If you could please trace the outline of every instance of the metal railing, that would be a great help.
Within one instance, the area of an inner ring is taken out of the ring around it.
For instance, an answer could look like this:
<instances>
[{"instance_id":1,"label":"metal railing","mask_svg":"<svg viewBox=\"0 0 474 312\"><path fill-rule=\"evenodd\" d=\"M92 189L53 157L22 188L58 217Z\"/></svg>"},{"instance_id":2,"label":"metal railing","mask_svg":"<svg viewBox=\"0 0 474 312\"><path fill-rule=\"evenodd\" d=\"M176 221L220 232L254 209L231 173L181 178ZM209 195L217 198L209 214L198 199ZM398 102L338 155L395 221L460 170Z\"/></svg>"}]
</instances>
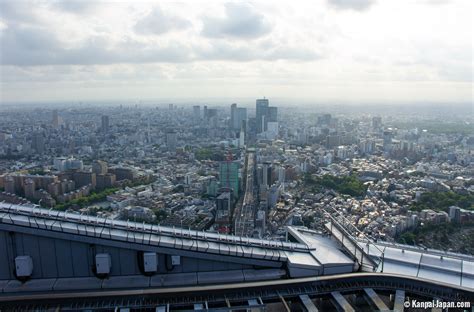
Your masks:
<instances>
[{"instance_id":1,"label":"metal railing","mask_svg":"<svg viewBox=\"0 0 474 312\"><path fill-rule=\"evenodd\" d=\"M362 271L377 272L383 272L384 258L384 250L380 249L373 241L357 228L338 211L331 207L332 208L323 208L323 212L325 216L329 221L330 225L326 225L327 228L336 239L340 241L342 246L356 259ZM341 233L339 236L337 232Z\"/></svg>"},{"instance_id":2,"label":"metal railing","mask_svg":"<svg viewBox=\"0 0 474 312\"><path fill-rule=\"evenodd\" d=\"M20 215L35 219L27 221L31 224L36 224L32 227L40 228L39 224L50 230L54 230L52 225L59 225L61 231L65 232L63 226L60 222L65 222L72 223L76 225L77 232L84 231L88 234L95 236L102 233L104 228L127 231L127 236L138 234L157 234L160 236L167 236L175 238L182 238L212 242L229 244L268 249L274 249L292 251L301 251L306 252L312 249L306 245L297 243L267 240L238 236L179 228L173 228L156 225L126 221L116 220L94 216L44 209L37 206L28 206L18 205L0 202L0 213L6 213L10 224L14 223L10 215ZM41 219L54 221L50 223L44 222L37 222ZM0 217L0 223L4 221ZM82 225L84 227L78 228ZM92 230L90 226L94 227Z\"/></svg>"}]
</instances>

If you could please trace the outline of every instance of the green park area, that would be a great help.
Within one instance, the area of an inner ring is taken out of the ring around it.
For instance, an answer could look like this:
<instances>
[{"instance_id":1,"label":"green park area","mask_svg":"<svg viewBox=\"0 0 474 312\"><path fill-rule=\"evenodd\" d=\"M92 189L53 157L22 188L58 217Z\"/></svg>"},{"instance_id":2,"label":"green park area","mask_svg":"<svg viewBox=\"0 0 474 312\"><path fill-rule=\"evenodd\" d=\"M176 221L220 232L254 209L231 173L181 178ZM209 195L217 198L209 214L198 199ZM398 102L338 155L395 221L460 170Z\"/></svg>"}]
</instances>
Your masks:
<instances>
[{"instance_id":1,"label":"green park area","mask_svg":"<svg viewBox=\"0 0 474 312\"><path fill-rule=\"evenodd\" d=\"M54 209L63 211L69 209L67 208L77 207L82 208L97 202L104 201L108 195L110 195L118 191L118 188L109 188L99 192L92 192L87 196L86 196L66 202L67 203L57 204L54 208Z\"/></svg>"},{"instance_id":2,"label":"green park area","mask_svg":"<svg viewBox=\"0 0 474 312\"><path fill-rule=\"evenodd\" d=\"M343 176L324 175L319 177L314 176L307 174L304 179L306 188L307 186L314 193L322 192L326 189L330 189L339 192L339 193L356 197L361 197L365 195L367 190L367 186L362 183L355 175Z\"/></svg>"},{"instance_id":3,"label":"green park area","mask_svg":"<svg viewBox=\"0 0 474 312\"><path fill-rule=\"evenodd\" d=\"M430 192L422 193L418 201L412 204L409 209L415 211L420 211L424 209L431 209L435 211L443 211L448 212L450 206L457 206L463 209L474 210L474 195L470 193L465 195L458 194L450 191L448 192Z\"/></svg>"}]
</instances>

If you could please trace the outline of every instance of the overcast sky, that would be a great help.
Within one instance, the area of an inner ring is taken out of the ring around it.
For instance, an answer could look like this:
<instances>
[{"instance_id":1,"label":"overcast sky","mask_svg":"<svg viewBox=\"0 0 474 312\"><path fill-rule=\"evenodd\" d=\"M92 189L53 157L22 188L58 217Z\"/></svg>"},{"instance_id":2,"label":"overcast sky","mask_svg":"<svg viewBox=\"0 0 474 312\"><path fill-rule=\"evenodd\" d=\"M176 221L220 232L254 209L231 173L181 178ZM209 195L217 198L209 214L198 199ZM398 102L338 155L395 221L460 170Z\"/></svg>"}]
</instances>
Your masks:
<instances>
[{"instance_id":1,"label":"overcast sky","mask_svg":"<svg viewBox=\"0 0 474 312\"><path fill-rule=\"evenodd\" d=\"M199 99L216 98L229 99L266 97L321 102L472 102L473 78L473 0L340 0L223 2L214 0L178 2L166 1L38 1L0 0L1 102L30 101L75 101L129 99Z\"/></svg>"}]
</instances>

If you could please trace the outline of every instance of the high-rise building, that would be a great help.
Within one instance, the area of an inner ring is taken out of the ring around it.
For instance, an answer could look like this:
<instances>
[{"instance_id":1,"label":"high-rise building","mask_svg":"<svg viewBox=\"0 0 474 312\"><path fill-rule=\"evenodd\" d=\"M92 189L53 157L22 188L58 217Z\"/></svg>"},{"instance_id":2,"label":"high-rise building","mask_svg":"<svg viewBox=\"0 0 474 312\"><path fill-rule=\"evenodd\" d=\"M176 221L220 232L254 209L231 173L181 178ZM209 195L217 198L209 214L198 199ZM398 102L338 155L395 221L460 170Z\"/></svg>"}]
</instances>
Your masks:
<instances>
[{"instance_id":1,"label":"high-rise building","mask_svg":"<svg viewBox=\"0 0 474 312\"><path fill-rule=\"evenodd\" d=\"M393 134L393 130L390 128L388 128L383 131L383 145L384 151L390 151L392 147Z\"/></svg>"},{"instance_id":2,"label":"high-rise building","mask_svg":"<svg viewBox=\"0 0 474 312\"><path fill-rule=\"evenodd\" d=\"M232 104L231 107L230 128L234 130L240 130L241 128L242 121L247 121L247 108L237 107L237 104Z\"/></svg>"},{"instance_id":3,"label":"high-rise building","mask_svg":"<svg viewBox=\"0 0 474 312\"><path fill-rule=\"evenodd\" d=\"M97 160L92 163L92 172L93 172L97 174L106 174L108 171L108 166L106 162L99 160Z\"/></svg>"},{"instance_id":4,"label":"high-rise building","mask_svg":"<svg viewBox=\"0 0 474 312\"><path fill-rule=\"evenodd\" d=\"M33 199L35 194L35 183L33 179L29 178L27 178L24 183L24 187L25 197L28 199Z\"/></svg>"},{"instance_id":5,"label":"high-rise building","mask_svg":"<svg viewBox=\"0 0 474 312\"><path fill-rule=\"evenodd\" d=\"M239 193L239 163L235 161L224 161L220 162L219 169L219 174L220 188L226 188L232 190L234 198L237 198Z\"/></svg>"},{"instance_id":6,"label":"high-rise building","mask_svg":"<svg viewBox=\"0 0 474 312\"><path fill-rule=\"evenodd\" d=\"M272 166L270 162L264 162L262 166L262 179L261 184L267 186L271 186L272 182Z\"/></svg>"},{"instance_id":7,"label":"high-rise building","mask_svg":"<svg viewBox=\"0 0 474 312\"><path fill-rule=\"evenodd\" d=\"M96 174L92 172L77 171L73 173L73 180L77 188L88 185L91 185L91 188L94 189L96 188Z\"/></svg>"},{"instance_id":8,"label":"high-rise building","mask_svg":"<svg viewBox=\"0 0 474 312\"><path fill-rule=\"evenodd\" d=\"M60 157L56 157L53 161L54 168L59 171L64 172L62 171L75 170L82 170L83 168L83 164L82 160L72 158Z\"/></svg>"},{"instance_id":9,"label":"high-rise building","mask_svg":"<svg viewBox=\"0 0 474 312\"><path fill-rule=\"evenodd\" d=\"M200 110L200 106L199 105L195 105L194 107L193 105L193 120L198 121L200 120L201 116Z\"/></svg>"},{"instance_id":10,"label":"high-rise building","mask_svg":"<svg viewBox=\"0 0 474 312\"><path fill-rule=\"evenodd\" d=\"M256 102L256 127L257 133L261 133L261 132L265 131L266 116L268 115L269 100L264 98L265 99L257 99Z\"/></svg>"},{"instance_id":11,"label":"high-rise building","mask_svg":"<svg viewBox=\"0 0 474 312\"><path fill-rule=\"evenodd\" d=\"M242 122L246 122L247 120L247 108L238 107L237 109L236 118L236 125L235 123L236 128L234 129L241 129Z\"/></svg>"},{"instance_id":12,"label":"high-rise building","mask_svg":"<svg viewBox=\"0 0 474 312\"><path fill-rule=\"evenodd\" d=\"M104 132L104 133L109 131L109 116L103 115L101 118L101 131Z\"/></svg>"},{"instance_id":13,"label":"high-rise building","mask_svg":"<svg viewBox=\"0 0 474 312\"><path fill-rule=\"evenodd\" d=\"M167 133L166 131L166 144L168 151L172 152L172 153L176 152L177 144L177 136L176 132L172 131L168 131Z\"/></svg>"},{"instance_id":14,"label":"high-rise building","mask_svg":"<svg viewBox=\"0 0 474 312\"><path fill-rule=\"evenodd\" d=\"M241 121L241 125L239 137L239 147L242 148L245 146L247 129L247 124L246 120L242 120L244 121Z\"/></svg>"},{"instance_id":15,"label":"high-rise building","mask_svg":"<svg viewBox=\"0 0 474 312\"><path fill-rule=\"evenodd\" d=\"M230 123L230 128L232 129L236 129L237 116L237 104L235 103L234 102L231 106Z\"/></svg>"},{"instance_id":16,"label":"high-rise building","mask_svg":"<svg viewBox=\"0 0 474 312\"><path fill-rule=\"evenodd\" d=\"M33 135L32 144L32 148L38 153L43 153L45 149L45 141L44 137L42 133L36 133Z\"/></svg>"},{"instance_id":17,"label":"high-rise building","mask_svg":"<svg viewBox=\"0 0 474 312\"><path fill-rule=\"evenodd\" d=\"M116 181L116 177L115 174L110 173L106 173L104 174L97 174L96 177L96 188L99 190L106 189L104 188L109 188L114 186Z\"/></svg>"},{"instance_id":18,"label":"high-rise building","mask_svg":"<svg viewBox=\"0 0 474 312\"><path fill-rule=\"evenodd\" d=\"M60 125L62 121L58 114L58 110L53 110L52 123L52 124L54 128L58 128Z\"/></svg>"},{"instance_id":19,"label":"high-rise building","mask_svg":"<svg viewBox=\"0 0 474 312\"><path fill-rule=\"evenodd\" d=\"M230 192L222 192L216 199L216 210L215 223L220 227L225 227L230 225L231 221L232 211L232 207L231 202L232 204L231 196Z\"/></svg>"},{"instance_id":20,"label":"high-rise building","mask_svg":"<svg viewBox=\"0 0 474 312\"><path fill-rule=\"evenodd\" d=\"M278 108L276 107L268 107L268 115L266 120L267 124L269 122L277 122L278 120Z\"/></svg>"}]
</instances>

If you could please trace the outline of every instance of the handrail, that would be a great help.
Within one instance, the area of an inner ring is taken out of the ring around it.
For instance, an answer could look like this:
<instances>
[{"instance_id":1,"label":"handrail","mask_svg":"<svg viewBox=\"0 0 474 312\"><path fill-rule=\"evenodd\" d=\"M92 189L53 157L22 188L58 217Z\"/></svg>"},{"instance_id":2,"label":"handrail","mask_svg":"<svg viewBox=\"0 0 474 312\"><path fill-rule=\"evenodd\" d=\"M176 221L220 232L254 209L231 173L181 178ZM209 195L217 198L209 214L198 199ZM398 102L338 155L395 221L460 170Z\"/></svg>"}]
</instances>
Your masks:
<instances>
[{"instance_id":1,"label":"handrail","mask_svg":"<svg viewBox=\"0 0 474 312\"><path fill-rule=\"evenodd\" d=\"M145 233L149 233L152 231L144 228L142 223L130 222L120 221L114 222L114 226L109 225L107 220L103 221L104 218L97 218L93 220L90 218L82 218L76 214L70 213L66 213L62 216L49 210L41 208L37 206L31 207L10 204L6 205L0 202L0 211L6 211L10 218L12 214L22 215L37 219L37 218L55 220L98 227L107 227L115 229ZM238 245L242 243L250 247L262 248L262 240L266 249L278 249L304 251L312 250L309 246L302 244L296 244L282 243L282 246L273 246L269 240L254 239L248 238L247 240L239 241L233 238L233 236L222 237L221 235L213 235L213 233L207 233L199 231L194 231L190 239L194 239L232 244ZM160 235L174 237L184 237L170 228L161 226L156 226ZM36 210L34 216L32 210ZM36 214L39 209L40 215ZM40 212L46 212L43 214Z\"/></svg>"}]
</instances>

